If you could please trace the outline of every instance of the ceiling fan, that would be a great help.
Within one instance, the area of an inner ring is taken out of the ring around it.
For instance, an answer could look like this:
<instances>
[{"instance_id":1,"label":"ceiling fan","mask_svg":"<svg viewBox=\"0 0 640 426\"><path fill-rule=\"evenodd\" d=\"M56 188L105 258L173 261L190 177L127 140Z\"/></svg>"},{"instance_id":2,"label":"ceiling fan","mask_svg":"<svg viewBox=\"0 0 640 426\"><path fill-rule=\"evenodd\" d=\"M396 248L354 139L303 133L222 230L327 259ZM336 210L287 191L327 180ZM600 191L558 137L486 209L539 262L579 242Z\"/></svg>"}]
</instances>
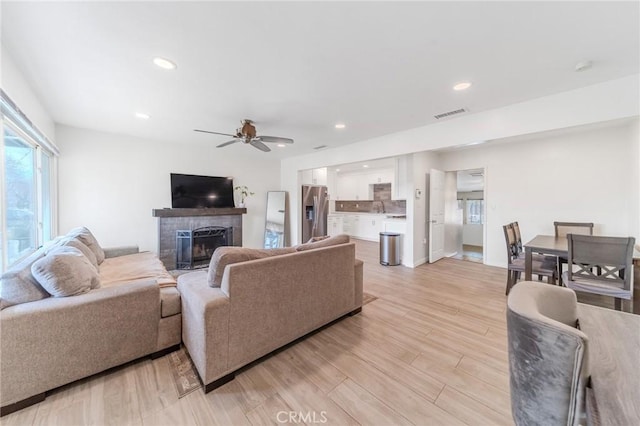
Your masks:
<instances>
[{"instance_id":1,"label":"ceiling fan","mask_svg":"<svg viewBox=\"0 0 640 426\"><path fill-rule=\"evenodd\" d=\"M233 137L235 139L216 145L220 148L239 142L245 143L265 152L271 151L271 149L262 142L273 143L292 144L294 139L279 137L257 135L255 127L252 120L246 119L241 121L242 127L237 129L235 134L222 133L204 130L194 129L197 132L208 133Z\"/></svg>"}]
</instances>

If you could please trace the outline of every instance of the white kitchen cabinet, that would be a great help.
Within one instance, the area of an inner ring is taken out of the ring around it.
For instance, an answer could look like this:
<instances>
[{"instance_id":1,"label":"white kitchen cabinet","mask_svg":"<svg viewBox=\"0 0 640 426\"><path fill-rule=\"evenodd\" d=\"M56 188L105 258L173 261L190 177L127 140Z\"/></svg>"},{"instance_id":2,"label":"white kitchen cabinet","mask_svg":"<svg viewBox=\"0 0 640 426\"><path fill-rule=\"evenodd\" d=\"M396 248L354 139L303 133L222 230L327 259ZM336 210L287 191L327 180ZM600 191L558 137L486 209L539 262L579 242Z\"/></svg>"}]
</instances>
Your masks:
<instances>
[{"instance_id":1,"label":"white kitchen cabinet","mask_svg":"<svg viewBox=\"0 0 640 426\"><path fill-rule=\"evenodd\" d=\"M343 234L344 232L343 219L343 215L329 215L327 221L327 231L329 236L333 236Z\"/></svg>"},{"instance_id":2,"label":"white kitchen cabinet","mask_svg":"<svg viewBox=\"0 0 640 426\"><path fill-rule=\"evenodd\" d=\"M343 231L352 237L372 241L379 241L379 233L384 230L384 223L385 215L365 214L356 214L352 215L345 215L345 224Z\"/></svg>"},{"instance_id":3,"label":"white kitchen cabinet","mask_svg":"<svg viewBox=\"0 0 640 426\"><path fill-rule=\"evenodd\" d=\"M312 169L312 179L314 183L314 185L327 185L327 168L326 167L322 168Z\"/></svg>"},{"instance_id":4,"label":"white kitchen cabinet","mask_svg":"<svg viewBox=\"0 0 640 426\"><path fill-rule=\"evenodd\" d=\"M327 167L324 168L310 169L302 171L302 184L309 185L327 185Z\"/></svg>"},{"instance_id":5,"label":"white kitchen cabinet","mask_svg":"<svg viewBox=\"0 0 640 426\"><path fill-rule=\"evenodd\" d=\"M358 200L358 186L360 182L359 176L356 174L346 174L344 175L339 175L336 181L337 185L337 200Z\"/></svg>"},{"instance_id":6,"label":"white kitchen cabinet","mask_svg":"<svg viewBox=\"0 0 640 426\"><path fill-rule=\"evenodd\" d=\"M302 184L305 185L313 185L313 183L312 170L310 169L308 170L303 170L301 173Z\"/></svg>"}]
</instances>

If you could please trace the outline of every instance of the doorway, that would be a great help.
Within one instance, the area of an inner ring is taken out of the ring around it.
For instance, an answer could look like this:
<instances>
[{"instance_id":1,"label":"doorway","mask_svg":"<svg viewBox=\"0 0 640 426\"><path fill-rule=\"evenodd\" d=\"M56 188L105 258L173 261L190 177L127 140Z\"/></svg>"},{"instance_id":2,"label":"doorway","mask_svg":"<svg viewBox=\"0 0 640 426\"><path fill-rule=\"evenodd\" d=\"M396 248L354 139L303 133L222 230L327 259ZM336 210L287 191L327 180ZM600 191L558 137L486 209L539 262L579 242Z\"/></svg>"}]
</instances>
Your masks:
<instances>
[{"instance_id":1,"label":"doorway","mask_svg":"<svg viewBox=\"0 0 640 426\"><path fill-rule=\"evenodd\" d=\"M462 227L462 239L461 244L453 258L472 262L483 263L484 251L485 202L484 198L484 169L457 170L457 201L458 217Z\"/></svg>"}]
</instances>

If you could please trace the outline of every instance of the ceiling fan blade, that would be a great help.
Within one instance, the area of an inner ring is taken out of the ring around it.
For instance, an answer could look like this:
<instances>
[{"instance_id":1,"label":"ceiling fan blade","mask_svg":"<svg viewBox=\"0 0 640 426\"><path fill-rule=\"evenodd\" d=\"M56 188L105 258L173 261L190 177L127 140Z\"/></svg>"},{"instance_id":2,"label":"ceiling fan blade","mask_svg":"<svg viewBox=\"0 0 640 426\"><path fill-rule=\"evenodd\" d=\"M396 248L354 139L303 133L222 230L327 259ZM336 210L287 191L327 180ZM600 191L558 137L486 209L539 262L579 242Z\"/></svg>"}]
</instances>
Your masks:
<instances>
[{"instance_id":1,"label":"ceiling fan blade","mask_svg":"<svg viewBox=\"0 0 640 426\"><path fill-rule=\"evenodd\" d=\"M230 141L217 145L217 149L218 148L224 147L237 142L241 142L240 141L239 139L235 139Z\"/></svg>"},{"instance_id":2,"label":"ceiling fan blade","mask_svg":"<svg viewBox=\"0 0 640 426\"><path fill-rule=\"evenodd\" d=\"M254 147L265 152L268 152L272 150L264 144L258 139L257 138L250 141L250 144Z\"/></svg>"},{"instance_id":3,"label":"ceiling fan blade","mask_svg":"<svg viewBox=\"0 0 640 426\"><path fill-rule=\"evenodd\" d=\"M294 143L293 139L287 138L268 136L258 136L259 139L264 142L275 143L279 143L292 144Z\"/></svg>"},{"instance_id":4,"label":"ceiling fan blade","mask_svg":"<svg viewBox=\"0 0 640 426\"><path fill-rule=\"evenodd\" d=\"M194 131L198 132L214 134L228 136L232 137L236 137L236 135L232 134L221 133L217 132L209 131L204 130L194 129Z\"/></svg>"}]
</instances>

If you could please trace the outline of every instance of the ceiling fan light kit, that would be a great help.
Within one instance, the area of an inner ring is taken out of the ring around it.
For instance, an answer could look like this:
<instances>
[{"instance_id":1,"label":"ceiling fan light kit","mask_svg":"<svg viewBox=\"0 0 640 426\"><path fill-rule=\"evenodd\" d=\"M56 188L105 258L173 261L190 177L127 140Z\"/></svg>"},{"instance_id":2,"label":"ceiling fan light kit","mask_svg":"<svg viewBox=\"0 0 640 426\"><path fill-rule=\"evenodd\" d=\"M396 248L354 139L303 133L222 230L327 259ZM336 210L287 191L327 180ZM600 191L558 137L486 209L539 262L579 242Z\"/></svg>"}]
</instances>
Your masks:
<instances>
[{"instance_id":1,"label":"ceiling fan light kit","mask_svg":"<svg viewBox=\"0 0 640 426\"><path fill-rule=\"evenodd\" d=\"M236 134L231 134L195 129L194 131L198 132L214 134L233 137L234 139L217 145L217 148L221 148L238 142L242 142L262 151L267 152L272 150L263 142L272 143L277 143L279 146L285 144L292 144L294 139L280 137L257 135L256 129L252 120L248 119L242 120L242 127L236 130Z\"/></svg>"}]
</instances>

